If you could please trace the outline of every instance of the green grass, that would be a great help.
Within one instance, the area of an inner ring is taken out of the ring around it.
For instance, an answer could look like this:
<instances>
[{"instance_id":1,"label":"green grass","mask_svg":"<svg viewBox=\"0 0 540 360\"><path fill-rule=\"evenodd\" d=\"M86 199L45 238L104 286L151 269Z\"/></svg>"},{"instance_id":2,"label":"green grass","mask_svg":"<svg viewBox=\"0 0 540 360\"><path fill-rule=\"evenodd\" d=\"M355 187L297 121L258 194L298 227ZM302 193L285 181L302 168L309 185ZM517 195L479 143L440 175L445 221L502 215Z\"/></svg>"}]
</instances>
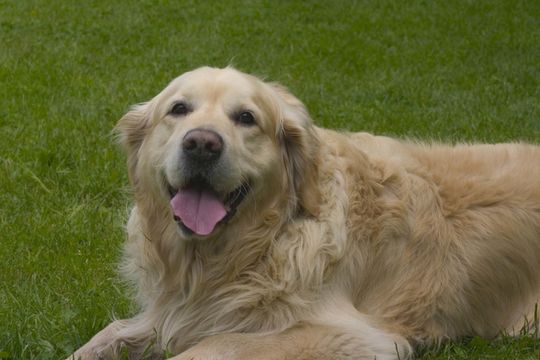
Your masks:
<instances>
[{"instance_id":1,"label":"green grass","mask_svg":"<svg viewBox=\"0 0 540 360\"><path fill-rule=\"evenodd\" d=\"M540 141L540 2L534 1L270 1L142 1L0 0L0 237L0 359L59 359L83 343L114 316L128 316L133 310L115 273L129 201L124 158L109 135L112 128L130 104L149 99L181 72L203 65L224 66L232 62L239 69L285 83L307 105L317 123L328 127L375 132L397 136L450 141ZM488 342L476 339L423 351L422 359L484 359L540 358L540 342L526 337Z\"/></svg>"}]
</instances>

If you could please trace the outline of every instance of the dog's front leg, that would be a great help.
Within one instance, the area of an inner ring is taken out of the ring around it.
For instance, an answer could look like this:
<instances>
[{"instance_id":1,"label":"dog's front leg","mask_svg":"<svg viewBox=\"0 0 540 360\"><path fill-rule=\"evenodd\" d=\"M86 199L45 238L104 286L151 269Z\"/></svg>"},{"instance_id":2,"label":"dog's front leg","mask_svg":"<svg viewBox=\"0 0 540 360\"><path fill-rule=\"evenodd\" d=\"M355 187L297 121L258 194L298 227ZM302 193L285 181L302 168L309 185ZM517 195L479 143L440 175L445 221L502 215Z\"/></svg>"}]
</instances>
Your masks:
<instances>
[{"instance_id":1,"label":"dog's front leg","mask_svg":"<svg viewBox=\"0 0 540 360\"><path fill-rule=\"evenodd\" d=\"M73 354L69 356L66 360L102 360L131 359L138 358L141 354L147 352L152 340L152 331L138 331L133 325L130 320L116 320L103 329L99 332ZM134 329L130 332L130 326Z\"/></svg>"},{"instance_id":2,"label":"dog's front leg","mask_svg":"<svg viewBox=\"0 0 540 360\"><path fill-rule=\"evenodd\" d=\"M382 333L379 329L373 334L355 332L340 327L321 325L300 324L283 332L275 334L226 334L209 337L185 352L168 360L281 360L287 359L294 360L372 360L389 360L406 359L410 355L410 345L403 339L396 340L390 334Z\"/></svg>"}]
</instances>

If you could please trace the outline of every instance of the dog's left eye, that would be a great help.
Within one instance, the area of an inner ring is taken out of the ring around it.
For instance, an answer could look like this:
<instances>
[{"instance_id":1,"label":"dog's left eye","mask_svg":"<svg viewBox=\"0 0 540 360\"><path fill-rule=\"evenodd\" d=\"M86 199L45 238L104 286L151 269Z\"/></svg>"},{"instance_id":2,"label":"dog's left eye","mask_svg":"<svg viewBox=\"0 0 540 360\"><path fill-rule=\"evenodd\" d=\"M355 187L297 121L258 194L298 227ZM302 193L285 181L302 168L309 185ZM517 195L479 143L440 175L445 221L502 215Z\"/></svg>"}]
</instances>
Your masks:
<instances>
[{"instance_id":1,"label":"dog's left eye","mask_svg":"<svg viewBox=\"0 0 540 360\"><path fill-rule=\"evenodd\" d=\"M239 123L243 125L250 126L255 125L255 120L254 115L250 112L248 111L244 111L246 112L241 112L241 113L237 115L236 120Z\"/></svg>"}]
</instances>

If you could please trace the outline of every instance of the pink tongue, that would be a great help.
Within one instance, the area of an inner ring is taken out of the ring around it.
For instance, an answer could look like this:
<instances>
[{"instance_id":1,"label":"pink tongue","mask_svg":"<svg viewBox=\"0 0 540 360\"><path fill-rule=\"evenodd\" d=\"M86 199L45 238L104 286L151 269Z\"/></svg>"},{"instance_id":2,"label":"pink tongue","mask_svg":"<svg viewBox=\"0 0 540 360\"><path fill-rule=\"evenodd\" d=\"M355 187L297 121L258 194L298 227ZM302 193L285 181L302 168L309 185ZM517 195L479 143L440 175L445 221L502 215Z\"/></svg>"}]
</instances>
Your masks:
<instances>
[{"instance_id":1,"label":"pink tongue","mask_svg":"<svg viewBox=\"0 0 540 360\"><path fill-rule=\"evenodd\" d=\"M173 197L170 203L172 207L175 216L179 217L184 225L198 235L209 235L213 230L219 221L221 221L227 214L224 204L220 201L215 193L211 190L198 187L189 187L181 190Z\"/></svg>"}]
</instances>

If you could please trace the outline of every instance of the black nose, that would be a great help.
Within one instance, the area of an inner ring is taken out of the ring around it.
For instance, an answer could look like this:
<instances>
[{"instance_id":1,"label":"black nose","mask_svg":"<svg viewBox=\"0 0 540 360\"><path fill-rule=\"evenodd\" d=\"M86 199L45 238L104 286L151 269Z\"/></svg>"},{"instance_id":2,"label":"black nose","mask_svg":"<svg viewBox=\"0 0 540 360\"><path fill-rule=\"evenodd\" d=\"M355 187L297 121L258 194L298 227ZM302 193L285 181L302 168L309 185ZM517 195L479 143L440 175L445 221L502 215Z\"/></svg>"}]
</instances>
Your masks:
<instances>
[{"instance_id":1,"label":"black nose","mask_svg":"<svg viewBox=\"0 0 540 360\"><path fill-rule=\"evenodd\" d=\"M207 162L217 160L220 156L223 150L223 140L221 136L213 130L201 129L193 129L186 134L182 142L182 148L186 156L191 160L196 161Z\"/></svg>"}]
</instances>

